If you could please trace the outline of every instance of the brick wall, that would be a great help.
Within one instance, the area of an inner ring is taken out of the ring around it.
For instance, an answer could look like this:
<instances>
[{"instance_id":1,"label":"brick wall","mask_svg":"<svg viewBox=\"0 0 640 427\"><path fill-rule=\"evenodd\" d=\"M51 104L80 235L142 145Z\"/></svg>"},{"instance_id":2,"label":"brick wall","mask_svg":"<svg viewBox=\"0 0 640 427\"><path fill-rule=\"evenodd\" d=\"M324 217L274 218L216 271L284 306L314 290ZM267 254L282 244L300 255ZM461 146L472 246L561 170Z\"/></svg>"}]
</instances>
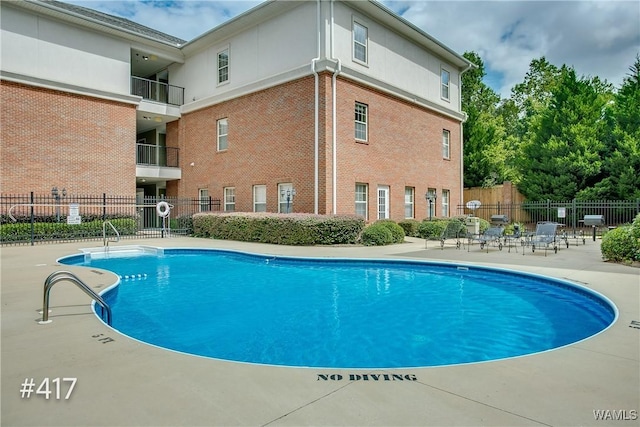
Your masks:
<instances>
[{"instance_id":1,"label":"brick wall","mask_svg":"<svg viewBox=\"0 0 640 427\"><path fill-rule=\"evenodd\" d=\"M236 197L236 211L253 211L253 185L267 185L267 210L273 212L278 211L278 183L292 183L297 192L294 204L294 212L313 212L314 140L314 78L310 77L298 80L183 115L178 124L171 124L167 129L167 146L179 146L183 172L181 181L167 187L168 194L186 197L198 197L198 189L208 189L210 197L223 199L223 187L235 187ZM224 118L228 119L228 148L224 151L217 151L217 121Z\"/></svg>"},{"instance_id":2,"label":"brick wall","mask_svg":"<svg viewBox=\"0 0 640 427\"><path fill-rule=\"evenodd\" d=\"M183 179L167 184L168 195L197 198L199 189L207 188L211 197L223 199L223 187L235 187L237 211L253 211L252 185L267 185L267 211L278 211L278 183L293 183L297 193L294 205L294 212L314 212L314 78L309 77L183 115L180 121L167 125L167 145L180 147ZM428 214L424 195L429 187L438 190L438 206L435 216L441 216L442 189L450 190L450 216L455 215L455 209L460 200L460 123L452 119L343 79L338 79L337 114L337 214L355 214L355 183L369 184L369 221L377 218L377 185L390 186L390 217L396 220L404 219L405 187L415 187L415 218L422 219ZM319 213L332 213L332 105L331 74L320 74L319 154ZM356 101L369 105L369 137L367 143L356 142L354 134L354 107ZM228 150L217 152L217 119L228 118ZM442 129L450 130L451 159L442 158Z\"/></svg>"},{"instance_id":3,"label":"brick wall","mask_svg":"<svg viewBox=\"0 0 640 427\"><path fill-rule=\"evenodd\" d=\"M450 202L449 213L452 217L460 200L460 126L459 122L415 105L342 79L338 79L338 213L353 213L355 208L355 183L368 183L368 212L370 221L377 219L377 185L389 186L390 217L396 221L404 219L404 201L405 187L414 187L414 210L416 220L427 217L427 203L424 196L428 188L435 188L438 194L436 216L441 216L442 189L450 190ZM368 104L368 139L366 143L356 141L354 133L354 114L355 102ZM450 131L450 159L442 159L442 136L443 128Z\"/></svg>"},{"instance_id":4,"label":"brick wall","mask_svg":"<svg viewBox=\"0 0 640 427\"><path fill-rule=\"evenodd\" d=\"M0 137L0 193L27 193L31 191L41 194L48 194L53 186L64 188L71 194L109 194L122 196L135 195L135 161L136 113L135 106L68 93L2 81L0 88L2 127Z\"/></svg>"}]
</instances>

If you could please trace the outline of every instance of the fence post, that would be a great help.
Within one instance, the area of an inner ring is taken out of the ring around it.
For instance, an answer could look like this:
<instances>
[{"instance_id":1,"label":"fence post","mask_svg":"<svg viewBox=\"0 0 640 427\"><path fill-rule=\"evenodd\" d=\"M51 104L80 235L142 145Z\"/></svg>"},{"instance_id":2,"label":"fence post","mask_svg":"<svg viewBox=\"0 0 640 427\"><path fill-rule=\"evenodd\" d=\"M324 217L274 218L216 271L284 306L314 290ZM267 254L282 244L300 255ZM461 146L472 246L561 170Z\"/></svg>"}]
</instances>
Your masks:
<instances>
[{"instance_id":1,"label":"fence post","mask_svg":"<svg viewBox=\"0 0 640 427\"><path fill-rule=\"evenodd\" d=\"M576 207L576 200L575 197L572 201L572 222L573 234L575 237L576 233L577 216Z\"/></svg>"},{"instance_id":2,"label":"fence post","mask_svg":"<svg viewBox=\"0 0 640 427\"><path fill-rule=\"evenodd\" d=\"M106 193L103 193L103 208L102 221L105 221L106 219Z\"/></svg>"},{"instance_id":3,"label":"fence post","mask_svg":"<svg viewBox=\"0 0 640 427\"><path fill-rule=\"evenodd\" d=\"M35 245L34 244L34 237L35 239L34 232L34 193L35 192L31 191L30 196L30 214L31 234L30 238L31 242L31 246Z\"/></svg>"},{"instance_id":4,"label":"fence post","mask_svg":"<svg viewBox=\"0 0 640 427\"><path fill-rule=\"evenodd\" d=\"M547 199L547 212L545 221L547 221L548 222L550 218L550 203L551 203L550 199Z\"/></svg>"}]
</instances>

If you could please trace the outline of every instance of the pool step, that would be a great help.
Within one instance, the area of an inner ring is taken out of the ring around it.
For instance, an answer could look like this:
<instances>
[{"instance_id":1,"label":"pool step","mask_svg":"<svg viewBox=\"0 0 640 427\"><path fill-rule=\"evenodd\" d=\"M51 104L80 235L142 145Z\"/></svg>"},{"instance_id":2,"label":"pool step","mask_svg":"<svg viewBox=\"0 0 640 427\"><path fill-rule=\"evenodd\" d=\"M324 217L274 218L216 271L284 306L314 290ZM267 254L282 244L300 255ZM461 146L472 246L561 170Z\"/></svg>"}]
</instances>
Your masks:
<instances>
[{"instance_id":1,"label":"pool step","mask_svg":"<svg viewBox=\"0 0 640 427\"><path fill-rule=\"evenodd\" d=\"M150 246L134 245L129 245L127 246L109 246L90 248L85 248L79 249L85 254L85 260L95 259L116 258L128 257L142 255L154 255L156 256L164 254L164 249Z\"/></svg>"}]
</instances>

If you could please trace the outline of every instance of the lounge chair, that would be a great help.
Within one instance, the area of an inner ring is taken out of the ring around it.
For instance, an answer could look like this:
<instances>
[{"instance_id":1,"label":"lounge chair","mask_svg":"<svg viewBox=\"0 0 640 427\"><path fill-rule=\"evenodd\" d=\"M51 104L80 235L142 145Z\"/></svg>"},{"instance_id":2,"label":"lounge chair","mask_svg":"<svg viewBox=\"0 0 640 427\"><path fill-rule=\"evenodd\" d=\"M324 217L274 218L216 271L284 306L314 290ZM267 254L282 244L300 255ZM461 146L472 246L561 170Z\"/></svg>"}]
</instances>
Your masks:
<instances>
[{"instance_id":1,"label":"lounge chair","mask_svg":"<svg viewBox=\"0 0 640 427\"><path fill-rule=\"evenodd\" d=\"M441 249L444 249L445 244L447 240L451 239L455 239L455 243L456 249L461 249L461 241L460 237L465 235L462 230L462 224L456 220L452 220L448 222L446 227L441 234L440 239L440 243Z\"/></svg>"},{"instance_id":2,"label":"lounge chair","mask_svg":"<svg viewBox=\"0 0 640 427\"><path fill-rule=\"evenodd\" d=\"M558 250L557 240L557 236L556 236L558 224L553 222L541 222L537 224L535 233L529 236L527 244L531 246L532 252L535 252L536 248L540 248L544 247L546 257L547 249L552 248L556 254Z\"/></svg>"},{"instance_id":3,"label":"lounge chair","mask_svg":"<svg viewBox=\"0 0 640 427\"><path fill-rule=\"evenodd\" d=\"M475 241L479 242L481 251L486 247L488 252L490 244L502 251L503 246L504 228L501 226L492 226L486 230L483 234L477 235L469 235L469 246L471 246L472 242Z\"/></svg>"}]
</instances>

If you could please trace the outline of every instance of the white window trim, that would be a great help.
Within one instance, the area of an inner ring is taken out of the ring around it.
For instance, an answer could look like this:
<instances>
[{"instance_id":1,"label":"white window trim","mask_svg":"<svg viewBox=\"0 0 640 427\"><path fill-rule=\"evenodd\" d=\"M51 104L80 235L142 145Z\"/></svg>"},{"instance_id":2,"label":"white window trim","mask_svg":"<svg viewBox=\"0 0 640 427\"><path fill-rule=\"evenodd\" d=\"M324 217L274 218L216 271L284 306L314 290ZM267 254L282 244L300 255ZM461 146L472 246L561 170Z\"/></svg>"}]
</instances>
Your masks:
<instances>
[{"instance_id":1,"label":"white window trim","mask_svg":"<svg viewBox=\"0 0 640 427\"><path fill-rule=\"evenodd\" d=\"M415 187L406 186L405 189L405 219L410 219L415 217ZM407 217L407 208L410 206L411 211L411 215ZM407 190L410 190L410 199L408 202L407 199Z\"/></svg>"},{"instance_id":2,"label":"white window trim","mask_svg":"<svg viewBox=\"0 0 640 427\"><path fill-rule=\"evenodd\" d=\"M199 211L202 212L210 211L210 208L208 203L203 203L203 199L209 199L209 196L208 189L200 189L198 190L199 202ZM202 207L206 207L206 209L204 208Z\"/></svg>"},{"instance_id":3,"label":"white window trim","mask_svg":"<svg viewBox=\"0 0 640 427\"><path fill-rule=\"evenodd\" d=\"M360 105L365 107L365 121L363 122L358 121L354 119L354 136L357 141L367 142L368 140L368 127L369 119L368 121L369 112L369 108L368 104L361 103L356 101L354 107L354 116L355 114L355 110L357 105ZM365 135L364 139L359 138L355 135L356 125L357 124L364 124L365 131Z\"/></svg>"},{"instance_id":4,"label":"white window trim","mask_svg":"<svg viewBox=\"0 0 640 427\"><path fill-rule=\"evenodd\" d=\"M364 24L362 20L352 17L352 60L357 63L368 66L369 52L369 26ZM356 41L355 36L355 31L356 25L364 28L366 32L366 38L364 44ZM356 57L356 51L355 47L356 43L364 47L365 55L365 60L360 59Z\"/></svg>"},{"instance_id":5,"label":"white window trim","mask_svg":"<svg viewBox=\"0 0 640 427\"><path fill-rule=\"evenodd\" d=\"M364 216L365 220L368 220L368 199L369 201L368 192L368 188L369 188L368 184L364 183L356 183L355 188L355 192L354 196L355 206L356 208L360 203L360 205L364 205ZM357 197L357 187L359 186L363 186L364 188L364 200L362 201L357 200L356 195ZM357 210L358 209L355 209L355 213L356 215L360 215Z\"/></svg>"},{"instance_id":6,"label":"white window trim","mask_svg":"<svg viewBox=\"0 0 640 427\"><path fill-rule=\"evenodd\" d=\"M378 185L377 190L377 219L381 220L382 219L390 219L390 187L386 185ZM380 192L383 192L384 196L384 204L381 204L382 201L380 197ZM385 210L381 213L381 206Z\"/></svg>"},{"instance_id":7,"label":"white window trim","mask_svg":"<svg viewBox=\"0 0 640 427\"><path fill-rule=\"evenodd\" d=\"M441 196L442 202L442 216L446 218L450 216L449 208L450 204L449 200L450 196L450 191L446 189L443 189L442 192L442 198Z\"/></svg>"},{"instance_id":8,"label":"white window trim","mask_svg":"<svg viewBox=\"0 0 640 427\"><path fill-rule=\"evenodd\" d=\"M229 141L228 140L228 128L229 124L228 122L228 118L221 118L216 121L216 127L217 137L216 141L217 145L217 151L226 151L228 148ZM220 124L224 121L226 125L226 134L221 134L220 131ZM227 137L226 138L226 146L225 148L221 148L220 143L221 136Z\"/></svg>"},{"instance_id":9,"label":"white window trim","mask_svg":"<svg viewBox=\"0 0 640 427\"><path fill-rule=\"evenodd\" d=\"M289 183L278 183L278 213L293 213L293 204L296 193L292 183L288 182ZM288 189L290 192L290 196L288 208L287 212L287 206L286 195L282 194L286 192Z\"/></svg>"},{"instance_id":10,"label":"white window trim","mask_svg":"<svg viewBox=\"0 0 640 427\"><path fill-rule=\"evenodd\" d=\"M451 150L450 142L451 140L451 134L449 130L443 129L442 134L442 138L443 158L448 160L449 158L450 160ZM446 154L445 151L445 147L446 149ZM445 140L446 138L446 142L445 144Z\"/></svg>"},{"instance_id":11,"label":"white window trim","mask_svg":"<svg viewBox=\"0 0 640 427\"><path fill-rule=\"evenodd\" d=\"M265 185L254 185L253 188L253 211L256 212L266 212L267 200L267 186ZM257 198L257 190L259 189L264 189L264 201L258 201ZM257 204L264 205L265 209L260 211L257 210Z\"/></svg>"},{"instance_id":12,"label":"white window trim","mask_svg":"<svg viewBox=\"0 0 640 427\"><path fill-rule=\"evenodd\" d=\"M227 212L234 212L235 210L236 201L235 192L235 187L225 187L223 191L224 197L224 211ZM232 190L233 192L232 197L233 195L233 200L229 200L228 198L229 194L228 195L228 190ZM229 207L234 207L230 210Z\"/></svg>"},{"instance_id":13,"label":"white window trim","mask_svg":"<svg viewBox=\"0 0 640 427\"><path fill-rule=\"evenodd\" d=\"M450 103L451 95L451 72L447 69L443 67L441 67L440 78L440 96L442 100L449 101ZM444 83L442 77L444 71L448 74L448 81L446 85ZM443 86L447 88L447 95L446 97L442 95L443 90Z\"/></svg>"},{"instance_id":14,"label":"white window trim","mask_svg":"<svg viewBox=\"0 0 640 427\"><path fill-rule=\"evenodd\" d=\"M216 63L216 78L217 86L220 86L224 85L229 84L230 78L230 46L228 45L217 51L215 59ZM227 63L226 67L227 69L227 79L224 81L220 81L220 71L221 69L219 61L220 57L220 54L224 53L225 51L227 55Z\"/></svg>"}]
</instances>

